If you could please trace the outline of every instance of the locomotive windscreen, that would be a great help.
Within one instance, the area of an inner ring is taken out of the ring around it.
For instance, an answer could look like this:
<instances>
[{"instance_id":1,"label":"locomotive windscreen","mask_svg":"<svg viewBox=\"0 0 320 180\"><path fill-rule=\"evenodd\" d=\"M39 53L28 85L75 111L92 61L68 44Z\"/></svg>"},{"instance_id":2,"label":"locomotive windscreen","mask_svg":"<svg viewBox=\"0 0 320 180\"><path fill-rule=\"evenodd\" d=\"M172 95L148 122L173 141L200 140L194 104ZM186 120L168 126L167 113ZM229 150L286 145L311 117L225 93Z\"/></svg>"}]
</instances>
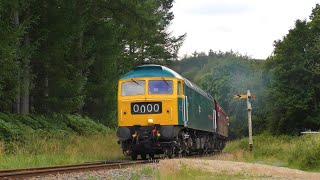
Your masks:
<instances>
[{"instance_id":1,"label":"locomotive windscreen","mask_svg":"<svg viewBox=\"0 0 320 180\"><path fill-rule=\"evenodd\" d=\"M173 82L170 80L150 80L149 83L149 94L171 94L173 93L173 89L172 86Z\"/></svg>"},{"instance_id":2,"label":"locomotive windscreen","mask_svg":"<svg viewBox=\"0 0 320 180\"><path fill-rule=\"evenodd\" d=\"M139 80L137 81L132 79L132 81L130 81L122 83L121 95L124 96L129 96L140 95L144 95L145 93L145 81L143 80Z\"/></svg>"}]
</instances>

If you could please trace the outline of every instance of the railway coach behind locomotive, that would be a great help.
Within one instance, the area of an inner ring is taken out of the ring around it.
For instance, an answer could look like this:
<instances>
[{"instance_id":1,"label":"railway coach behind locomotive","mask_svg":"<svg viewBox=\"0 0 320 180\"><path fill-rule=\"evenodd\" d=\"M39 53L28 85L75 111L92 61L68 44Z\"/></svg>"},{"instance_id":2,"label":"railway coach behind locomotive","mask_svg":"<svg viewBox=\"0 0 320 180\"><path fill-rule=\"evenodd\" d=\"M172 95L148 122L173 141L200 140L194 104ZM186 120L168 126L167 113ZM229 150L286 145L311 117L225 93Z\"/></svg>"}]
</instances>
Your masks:
<instances>
[{"instance_id":1,"label":"railway coach behind locomotive","mask_svg":"<svg viewBox=\"0 0 320 180\"><path fill-rule=\"evenodd\" d=\"M158 65L143 65L135 68L120 78L118 86L118 136L119 142L125 155L130 156L134 161L139 154L142 159L146 159L148 154L151 159L156 154L163 154L168 157L174 156L189 155L196 153L209 153L222 150L228 135L228 119L225 113L218 103L207 93L191 82L174 71L166 67Z\"/></svg>"}]
</instances>

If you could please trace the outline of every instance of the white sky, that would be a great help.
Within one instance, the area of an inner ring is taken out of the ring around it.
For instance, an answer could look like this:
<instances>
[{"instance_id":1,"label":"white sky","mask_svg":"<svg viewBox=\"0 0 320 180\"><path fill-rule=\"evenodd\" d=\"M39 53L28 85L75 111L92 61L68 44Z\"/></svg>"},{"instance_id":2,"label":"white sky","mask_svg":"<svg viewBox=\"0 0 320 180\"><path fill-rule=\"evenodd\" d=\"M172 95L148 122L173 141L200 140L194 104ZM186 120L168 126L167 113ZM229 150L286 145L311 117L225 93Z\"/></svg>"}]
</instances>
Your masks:
<instances>
[{"instance_id":1,"label":"white sky","mask_svg":"<svg viewBox=\"0 0 320 180\"><path fill-rule=\"evenodd\" d=\"M296 19L308 19L315 5L320 2L315 0L175 0L172 11L175 17L169 29L175 36L187 33L187 37L179 52L180 57L187 53L189 55L196 50L198 52L204 52L208 53L209 49L216 50L227 51L231 49L240 53L254 58L265 59L272 53L274 40L280 39L287 34L289 29L293 27Z\"/></svg>"}]
</instances>

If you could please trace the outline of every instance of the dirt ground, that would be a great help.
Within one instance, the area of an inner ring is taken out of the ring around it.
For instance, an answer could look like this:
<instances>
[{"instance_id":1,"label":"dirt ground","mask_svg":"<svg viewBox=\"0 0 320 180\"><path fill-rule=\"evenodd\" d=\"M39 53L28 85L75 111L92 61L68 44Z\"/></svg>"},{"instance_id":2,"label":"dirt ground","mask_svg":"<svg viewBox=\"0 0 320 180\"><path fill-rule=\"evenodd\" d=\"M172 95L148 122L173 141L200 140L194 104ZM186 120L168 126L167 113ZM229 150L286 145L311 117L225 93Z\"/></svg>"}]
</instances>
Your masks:
<instances>
[{"instance_id":1,"label":"dirt ground","mask_svg":"<svg viewBox=\"0 0 320 180\"><path fill-rule=\"evenodd\" d=\"M299 170L273 166L232 161L224 160L196 159L187 159L183 158L181 159L168 159L162 160L158 163L149 164L121 169L107 170L93 171L81 172L66 174L51 175L42 177L35 177L30 179L36 180L53 179L51 180L60 179L73 179L77 180L81 179L98 179L96 180L105 179L140 179L151 180L158 179L156 173L157 172L161 172L161 174L166 174L163 179L185 179L177 175L182 166L207 172L218 175L217 176L199 177L201 179L239 179L237 175L242 175L240 179L278 179L309 180L320 180L320 173L307 172ZM143 169L149 165L153 171L143 175ZM138 177L134 178L133 174L140 175ZM223 177L219 177L222 173Z\"/></svg>"},{"instance_id":2,"label":"dirt ground","mask_svg":"<svg viewBox=\"0 0 320 180\"><path fill-rule=\"evenodd\" d=\"M297 179L320 180L320 173L307 172L299 170L280 167L271 166L267 165L238 162L231 161L217 160L192 159L191 159L170 159L160 161L160 168L169 169L173 170L177 165L182 164L198 169L202 169L202 170L215 173L219 172L228 173L233 174L231 173L237 174L239 173L251 175L259 177L263 176L267 179Z\"/></svg>"}]
</instances>

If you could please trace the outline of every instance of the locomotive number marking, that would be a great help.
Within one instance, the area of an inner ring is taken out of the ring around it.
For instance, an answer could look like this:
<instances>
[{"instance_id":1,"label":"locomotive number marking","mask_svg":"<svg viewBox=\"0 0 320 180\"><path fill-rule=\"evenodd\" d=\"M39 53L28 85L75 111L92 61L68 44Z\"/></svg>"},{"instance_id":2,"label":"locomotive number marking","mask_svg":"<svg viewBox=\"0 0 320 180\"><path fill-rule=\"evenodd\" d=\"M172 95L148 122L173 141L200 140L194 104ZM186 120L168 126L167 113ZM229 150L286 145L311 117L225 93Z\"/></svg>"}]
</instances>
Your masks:
<instances>
[{"instance_id":1,"label":"locomotive number marking","mask_svg":"<svg viewBox=\"0 0 320 180\"><path fill-rule=\"evenodd\" d=\"M152 112L153 108L154 107L150 104L147 105L147 110L148 112Z\"/></svg>"},{"instance_id":2,"label":"locomotive number marking","mask_svg":"<svg viewBox=\"0 0 320 180\"><path fill-rule=\"evenodd\" d=\"M160 102L140 102L136 103L131 103L131 113L134 114L158 114L162 112L162 103Z\"/></svg>"}]
</instances>

